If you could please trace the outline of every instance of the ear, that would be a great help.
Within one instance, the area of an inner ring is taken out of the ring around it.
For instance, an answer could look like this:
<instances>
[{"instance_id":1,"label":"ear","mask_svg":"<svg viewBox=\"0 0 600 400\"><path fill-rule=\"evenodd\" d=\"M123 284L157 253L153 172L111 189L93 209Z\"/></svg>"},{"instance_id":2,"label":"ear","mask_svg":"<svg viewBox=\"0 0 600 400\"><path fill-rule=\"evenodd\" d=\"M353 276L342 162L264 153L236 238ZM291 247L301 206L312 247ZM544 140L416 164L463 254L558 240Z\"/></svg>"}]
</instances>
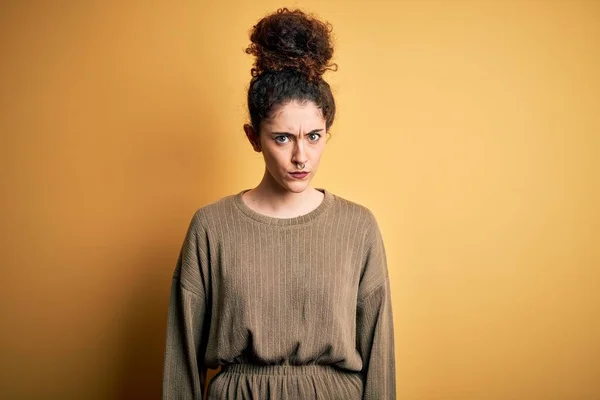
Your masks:
<instances>
[{"instance_id":1,"label":"ear","mask_svg":"<svg viewBox=\"0 0 600 400\"><path fill-rule=\"evenodd\" d=\"M245 133L253 148L256 152L260 152L262 151L259 138L258 136L250 124L244 124L244 129Z\"/></svg>"}]
</instances>

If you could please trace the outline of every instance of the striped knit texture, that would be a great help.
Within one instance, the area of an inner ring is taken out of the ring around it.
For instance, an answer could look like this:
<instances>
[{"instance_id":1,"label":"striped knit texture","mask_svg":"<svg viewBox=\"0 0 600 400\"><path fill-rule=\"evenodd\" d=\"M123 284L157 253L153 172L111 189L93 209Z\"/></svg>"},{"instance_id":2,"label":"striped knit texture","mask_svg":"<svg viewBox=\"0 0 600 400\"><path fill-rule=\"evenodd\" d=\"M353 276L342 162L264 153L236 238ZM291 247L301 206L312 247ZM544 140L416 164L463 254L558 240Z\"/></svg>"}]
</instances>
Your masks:
<instances>
[{"instance_id":1,"label":"striped knit texture","mask_svg":"<svg viewBox=\"0 0 600 400\"><path fill-rule=\"evenodd\" d=\"M226 197L198 209L192 219L182 246L173 277L167 325L163 383L163 399L202 399L206 383L206 371L224 365L208 386L208 399L395 399L395 372L393 322L388 271L384 243L375 217L368 208L335 195L324 189L317 189L324 193L324 199L316 209L301 216L285 219L270 217L253 211L242 200L243 191Z\"/></svg>"}]
</instances>

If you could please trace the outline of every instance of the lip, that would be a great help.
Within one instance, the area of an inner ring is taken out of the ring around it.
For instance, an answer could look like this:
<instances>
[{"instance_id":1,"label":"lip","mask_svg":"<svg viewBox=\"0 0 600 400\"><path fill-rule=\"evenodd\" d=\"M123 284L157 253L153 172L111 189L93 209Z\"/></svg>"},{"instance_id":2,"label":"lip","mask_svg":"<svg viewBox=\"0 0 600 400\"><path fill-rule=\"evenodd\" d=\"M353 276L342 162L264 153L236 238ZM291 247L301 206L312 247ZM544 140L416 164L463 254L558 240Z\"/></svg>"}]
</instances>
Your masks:
<instances>
[{"instance_id":1,"label":"lip","mask_svg":"<svg viewBox=\"0 0 600 400\"><path fill-rule=\"evenodd\" d=\"M290 172L289 174L293 177L297 179L302 179L309 175L311 173L309 172Z\"/></svg>"}]
</instances>

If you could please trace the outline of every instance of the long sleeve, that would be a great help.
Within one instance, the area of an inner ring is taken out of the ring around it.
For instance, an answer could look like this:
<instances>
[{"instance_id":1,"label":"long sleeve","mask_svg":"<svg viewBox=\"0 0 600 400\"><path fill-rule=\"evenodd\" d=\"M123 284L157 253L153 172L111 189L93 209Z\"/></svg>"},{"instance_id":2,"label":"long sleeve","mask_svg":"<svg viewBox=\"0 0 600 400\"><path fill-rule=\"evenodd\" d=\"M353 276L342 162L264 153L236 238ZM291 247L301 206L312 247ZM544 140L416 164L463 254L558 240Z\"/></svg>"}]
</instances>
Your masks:
<instances>
[{"instance_id":1,"label":"long sleeve","mask_svg":"<svg viewBox=\"0 0 600 400\"><path fill-rule=\"evenodd\" d=\"M371 238L366 259L359 286L359 294L357 306L357 348L363 361L363 367L362 371L364 383L363 400L388 400L396 398L396 390L393 317L392 312L390 286L385 249L379 228L375 222L369 235Z\"/></svg>"},{"instance_id":2,"label":"long sleeve","mask_svg":"<svg viewBox=\"0 0 600 400\"><path fill-rule=\"evenodd\" d=\"M206 255L205 242L202 226L196 213L190 224L178 258L172 281L167 322L166 345L164 356L162 395L162 400L181 399L201 400L206 384L206 376L207 370L203 363L204 353L206 349L206 340L208 336L209 307L207 303L209 286L207 269L208 261Z\"/></svg>"}]
</instances>

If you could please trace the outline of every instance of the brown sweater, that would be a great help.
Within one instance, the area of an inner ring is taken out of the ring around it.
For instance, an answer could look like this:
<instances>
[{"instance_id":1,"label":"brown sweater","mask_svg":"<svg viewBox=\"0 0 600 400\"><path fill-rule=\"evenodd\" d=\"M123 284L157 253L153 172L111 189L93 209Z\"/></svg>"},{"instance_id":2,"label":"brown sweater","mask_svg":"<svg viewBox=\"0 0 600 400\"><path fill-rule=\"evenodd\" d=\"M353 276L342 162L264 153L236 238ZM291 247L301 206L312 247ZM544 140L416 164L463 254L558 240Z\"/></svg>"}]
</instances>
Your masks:
<instances>
[{"instance_id":1,"label":"brown sweater","mask_svg":"<svg viewBox=\"0 0 600 400\"><path fill-rule=\"evenodd\" d=\"M393 322L386 255L381 233L373 213L366 207L319 189L326 195L321 204L308 214L292 218L274 218L253 211L240 198L246 190L220 199L197 210L192 219L181 249L173 277L167 326L162 399L201 399L206 383L206 368L216 369L221 364L291 365L323 364L359 374L363 383L363 399L395 399L395 368Z\"/></svg>"}]
</instances>

